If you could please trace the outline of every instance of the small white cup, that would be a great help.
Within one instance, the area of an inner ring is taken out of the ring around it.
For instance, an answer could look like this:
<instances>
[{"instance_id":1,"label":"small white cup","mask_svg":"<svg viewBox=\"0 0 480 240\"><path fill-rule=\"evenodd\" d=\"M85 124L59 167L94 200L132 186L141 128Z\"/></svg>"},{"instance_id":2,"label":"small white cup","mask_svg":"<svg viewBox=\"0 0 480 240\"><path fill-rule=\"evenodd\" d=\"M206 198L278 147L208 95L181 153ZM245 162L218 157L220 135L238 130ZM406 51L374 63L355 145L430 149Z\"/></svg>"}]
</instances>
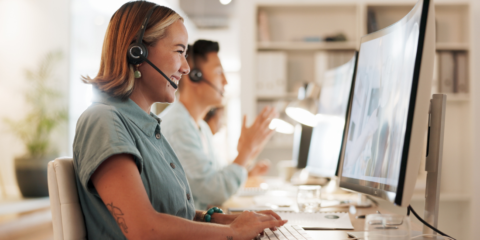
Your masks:
<instances>
[{"instance_id":1,"label":"small white cup","mask_svg":"<svg viewBox=\"0 0 480 240\"><path fill-rule=\"evenodd\" d=\"M291 160L283 160L278 163L277 166L279 174L279 177L286 182L290 182L291 179L293 175L297 169L295 163Z\"/></svg>"},{"instance_id":2,"label":"small white cup","mask_svg":"<svg viewBox=\"0 0 480 240\"><path fill-rule=\"evenodd\" d=\"M297 198L297 204L300 212L316 212L320 209L321 186L317 185L302 185L298 187Z\"/></svg>"}]
</instances>

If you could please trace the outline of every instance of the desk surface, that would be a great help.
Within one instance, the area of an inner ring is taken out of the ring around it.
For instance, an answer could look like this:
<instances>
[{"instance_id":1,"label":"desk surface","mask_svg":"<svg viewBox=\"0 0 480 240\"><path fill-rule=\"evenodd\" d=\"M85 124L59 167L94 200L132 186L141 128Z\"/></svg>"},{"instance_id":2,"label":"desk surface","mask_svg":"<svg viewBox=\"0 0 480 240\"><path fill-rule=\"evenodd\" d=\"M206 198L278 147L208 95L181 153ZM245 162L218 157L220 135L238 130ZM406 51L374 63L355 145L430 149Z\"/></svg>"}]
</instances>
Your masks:
<instances>
[{"instance_id":1,"label":"desk surface","mask_svg":"<svg viewBox=\"0 0 480 240\"><path fill-rule=\"evenodd\" d=\"M346 207L336 208L322 208L321 212L322 211L329 212L349 212L349 214L354 230L345 231L335 230L306 230L314 239L341 240L351 240L354 238L349 238L347 232L360 232L364 231L365 219L357 219L356 216L362 215L375 214L378 210L383 214L387 214L389 213L375 206L367 208L352 207L350 208ZM253 196L234 196L226 202L222 207L225 209L232 208L253 208L257 206ZM412 223L412 230L418 233L414 235L419 235L422 230L422 226L414 225ZM254 187L259 181L257 178L254 185L251 181L247 186ZM425 238L419 237L414 240L431 240L435 238ZM292 186L286 186L285 187L286 191L291 193ZM278 191L282 187L278 185L274 188ZM437 239L445 239L441 237L437 237Z\"/></svg>"}]
</instances>

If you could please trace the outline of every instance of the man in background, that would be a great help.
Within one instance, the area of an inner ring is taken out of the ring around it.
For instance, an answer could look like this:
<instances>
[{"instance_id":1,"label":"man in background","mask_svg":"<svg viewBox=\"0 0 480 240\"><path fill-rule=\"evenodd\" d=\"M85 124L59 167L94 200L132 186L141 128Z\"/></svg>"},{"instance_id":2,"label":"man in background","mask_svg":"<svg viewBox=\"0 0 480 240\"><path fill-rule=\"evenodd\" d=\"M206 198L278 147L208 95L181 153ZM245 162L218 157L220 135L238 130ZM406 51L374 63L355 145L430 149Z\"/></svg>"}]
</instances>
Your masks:
<instances>
[{"instance_id":1,"label":"man in background","mask_svg":"<svg viewBox=\"0 0 480 240\"><path fill-rule=\"evenodd\" d=\"M220 60L218 56L219 46L217 42L203 40L199 40L189 47L187 60L191 69L191 74L184 76L179 85L179 98L161 114L163 129L163 133L172 146L184 168L191 187L196 209L206 209L208 205L220 205L237 192L247 179L248 175L252 176L265 174L268 170L269 166L268 162L259 162L249 171L245 168L259 154L274 131L268 128L270 121L278 115L274 109L266 106L250 127L246 127L246 115L243 120L242 129L237 148L238 154L231 164L225 165L218 158L215 152L216 150L212 143L212 132L209 126L203 119L211 108L221 106L224 92L224 87L227 83Z\"/></svg>"}]
</instances>

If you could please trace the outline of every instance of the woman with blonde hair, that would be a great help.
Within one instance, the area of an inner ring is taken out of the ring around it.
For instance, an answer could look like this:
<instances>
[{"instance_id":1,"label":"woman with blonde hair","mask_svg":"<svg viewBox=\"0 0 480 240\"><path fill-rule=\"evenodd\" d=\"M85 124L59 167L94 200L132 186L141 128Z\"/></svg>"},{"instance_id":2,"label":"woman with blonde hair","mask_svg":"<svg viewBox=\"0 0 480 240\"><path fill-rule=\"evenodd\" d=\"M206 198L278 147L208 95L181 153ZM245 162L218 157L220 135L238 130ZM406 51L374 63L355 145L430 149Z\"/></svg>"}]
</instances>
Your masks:
<instances>
[{"instance_id":1,"label":"woman with blonde hair","mask_svg":"<svg viewBox=\"0 0 480 240\"><path fill-rule=\"evenodd\" d=\"M88 239L252 239L266 228L276 228L286 223L278 215L271 211L265 211L260 213L246 212L239 215L222 214L218 208L212 208L207 212L195 211L190 188L183 169L173 150L162 134L160 125L161 120L149 111L154 102L173 102L176 86L182 75L187 74L190 70L185 58L188 36L181 17L171 9L144 1L135 1L124 4L111 18L104 41L99 72L95 78L84 77L83 81L92 85L95 92L95 98L92 104L78 120L73 148L74 152L74 164L80 201L85 220Z\"/></svg>"}]
</instances>

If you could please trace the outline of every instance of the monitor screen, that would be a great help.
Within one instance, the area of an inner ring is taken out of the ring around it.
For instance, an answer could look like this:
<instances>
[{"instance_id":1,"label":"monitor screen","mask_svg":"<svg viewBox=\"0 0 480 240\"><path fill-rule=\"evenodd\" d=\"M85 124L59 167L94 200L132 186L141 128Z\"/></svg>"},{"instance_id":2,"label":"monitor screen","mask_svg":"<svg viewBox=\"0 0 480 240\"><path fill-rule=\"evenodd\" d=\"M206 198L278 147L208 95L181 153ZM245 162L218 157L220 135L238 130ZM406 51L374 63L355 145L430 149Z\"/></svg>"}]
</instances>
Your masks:
<instances>
[{"instance_id":1,"label":"monitor screen","mask_svg":"<svg viewBox=\"0 0 480 240\"><path fill-rule=\"evenodd\" d=\"M426 25L426 13L421 10L425 7L428 13L428 0L418 2L410 12L401 20L387 28L363 37L361 43L359 53L350 111L348 119L348 127L343 159L341 186L392 200L392 195L402 192L405 177L410 145L421 143L425 139L411 139L413 122L413 116L416 108L421 103L422 114L421 119L425 119L428 115L428 103L430 96L430 90L419 89L419 75L420 67L429 67L421 64ZM423 94L419 101L416 93ZM426 119L424 128L417 129L426 131ZM426 150L420 154L425 155Z\"/></svg>"},{"instance_id":2,"label":"monitor screen","mask_svg":"<svg viewBox=\"0 0 480 240\"><path fill-rule=\"evenodd\" d=\"M308 157L307 166L308 171L314 175L322 177L333 177L337 175L337 169L340 156L348 105L352 84L356 60L356 53L355 56L347 63L337 68L326 72L321 91L317 118L318 122L313 130Z\"/></svg>"}]
</instances>

